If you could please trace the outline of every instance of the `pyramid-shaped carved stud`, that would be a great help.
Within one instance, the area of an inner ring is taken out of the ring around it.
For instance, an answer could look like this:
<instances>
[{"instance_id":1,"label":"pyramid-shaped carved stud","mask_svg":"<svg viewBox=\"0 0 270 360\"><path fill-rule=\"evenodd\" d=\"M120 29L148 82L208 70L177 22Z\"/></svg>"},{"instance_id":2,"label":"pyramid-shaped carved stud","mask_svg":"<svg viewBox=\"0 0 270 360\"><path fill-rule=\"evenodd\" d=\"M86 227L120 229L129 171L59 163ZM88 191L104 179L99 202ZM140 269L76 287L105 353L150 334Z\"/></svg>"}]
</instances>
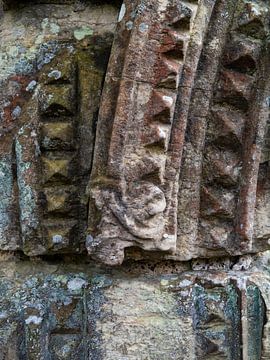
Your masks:
<instances>
[{"instance_id":1,"label":"pyramid-shaped carved stud","mask_svg":"<svg viewBox=\"0 0 270 360\"><path fill-rule=\"evenodd\" d=\"M205 178L211 183L215 182L225 187L229 187L237 185L239 179L240 169L240 165L238 156L234 152L223 149L218 150L217 148L213 147L209 147L209 148L205 157L204 168Z\"/></svg>"},{"instance_id":2,"label":"pyramid-shaped carved stud","mask_svg":"<svg viewBox=\"0 0 270 360\"><path fill-rule=\"evenodd\" d=\"M259 1L253 2L255 1L250 1L242 4L242 9L240 10L238 19L234 27L236 31L241 33L251 38L257 39L261 40L265 38L266 32L264 21L264 19L266 24L269 17L268 9L265 3Z\"/></svg>"},{"instance_id":3,"label":"pyramid-shaped carved stud","mask_svg":"<svg viewBox=\"0 0 270 360\"><path fill-rule=\"evenodd\" d=\"M169 128L166 126L158 124L154 127L154 123L143 138L143 142L145 146L156 146L166 150L167 147L168 140L169 134Z\"/></svg>"},{"instance_id":4,"label":"pyramid-shaped carved stud","mask_svg":"<svg viewBox=\"0 0 270 360\"><path fill-rule=\"evenodd\" d=\"M166 31L163 36L162 39L162 43L160 48L160 52L164 54L165 56L179 61L183 60L185 47L185 38L175 31Z\"/></svg>"},{"instance_id":5,"label":"pyramid-shaped carved stud","mask_svg":"<svg viewBox=\"0 0 270 360\"><path fill-rule=\"evenodd\" d=\"M223 59L223 63L226 68L243 73L253 75L257 68L257 61L260 55L261 45L257 42L252 41L248 39L242 39L237 38L231 41L225 52L224 58Z\"/></svg>"},{"instance_id":6,"label":"pyramid-shaped carved stud","mask_svg":"<svg viewBox=\"0 0 270 360\"><path fill-rule=\"evenodd\" d=\"M218 86L217 97L216 99L219 101L225 101L229 103L242 110L247 110L249 105L249 98L250 100L252 86L254 82L254 78L250 75L244 74L230 70L223 70L221 74L220 79Z\"/></svg>"},{"instance_id":7,"label":"pyramid-shaped carved stud","mask_svg":"<svg viewBox=\"0 0 270 360\"><path fill-rule=\"evenodd\" d=\"M45 84L72 84L75 80L75 69L76 65L73 57L69 49L64 50L48 64L44 66L40 75L39 82Z\"/></svg>"},{"instance_id":8,"label":"pyramid-shaped carved stud","mask_svg":"<svg viewBox=\"0 0 270 360\"><path fill-rule=\"evenodd\" d=\"M43 178L44 183L58 181L63 181L65 182L69 180L69 175L70 159L51 159L44 157L42 158L43 168L43 174L44 180Z\"/></svg>"},{"instance_id":9,"label":"pyramid-shaped carved stud","mask_svg":"<svg viewBox=\"0 0 270 360\"><path fill-rule=\"evenodd\" d=\"M212 109L211 114L211 120L209 123L209 137L217 146L222 147L234 148L237 151L241 150L243 133L246 119L239 111L234 111L230 108L217 106Z\"/></svg>"},{"instance_id":10,"label":"pyramid-shaped carved stud","mask_svg":"<svg viewBox=\"0 0 270 360\"><path fill-rule=\"evenodd\" d=\"M157 85L160 87L171 89L175 89L178 87L179 79L179 75L182 65L175 61L168 58L166 58L165 54L163 54L157 66L156 76L157 80Z\"/></svg>"},{"instance_id":11,"label":"pyramid-shaped carved stud","mask_svg":"<svg viewBox=\"0 0 270 360\"><path fill-rule=\"evenodd\" d=\"M48 245L51 251L56 250L64 249L69 247L72 240L72 234L74 233L76 226L77 222L75 220L63 221L58 220L57 224L48 222L48 223L45 222L43 226L44 227L44 231L48 240Z\"/></svg>"},{"instance_id":12,"label":"pyramid-shaped carved stud","mask_svg":"<svg viewBox=\"0 0 270 360\"><path fill-rule=\"evenodd\" d=\"M67 188L62 186L61 187L57 187L45 188L44 191L46 199L47 211L49 213L65 213L65 214L70 212L74 203L75 190L72 186Z\"/></svg>"},{"instance_id":13,"label":"pyramid-shaped carved stud","mask_svg":"<svg viewBox=\"0 0 270 360\"><path fill-rule=\"evenodd\" d=\"M65 150L73 149L74 145L74 133L72 123L68 122L50 122L46 123L42 123L41 132L42 137L41 144L44 149L49 150L54 150L67 149Z\"/></svg>"},{"instance_id":14,"label":"pyramid-shaped carved stud","mask_svg":"<svg viewBox=\"0 0 270 360\"><path fill-rule=\"evenodd\" d=\"M191 21L193 13L192 9L188 6L185 4L181 2L177 3L179 4L175 4L171 5L167 16L170 23L173 28L178 30L179 31L189 31L191 27Z\"/></svg>"},{"instance_id":15,"label":"pyramid-shaped carved stud","mask_svg":"<svg viewBox=\"0 0 270 360\"><path fill-rule=\"evenodd\" d=\"M42 115L55 116L68 116L74 114L75 109L74 94L74 88L70 85L48 85L44 86L40 93L39 100L39 104L40 110Z\"/></svg>"},{"instance_id":16,"label":"pyramid-shaped carved stud","mask_svg":"<svg viewBox=\"0 0 270 360\"><path fill-rule=\"evenodd\" d=\"M167 124L171 124L172 120L172 115L173 106L175 102L175 95L173 94L169 94L159 91L153 91L150 102L149 110L150 116L154 118L153 119L156 123L156 121Z\"/></svg>"},{"instance_id":17,"label":"pyramid-shaped carved stud","mask_svg":"<svg viewBox=\"0 0 270 360\"><path fill-rule=\"evenodd\" d=\"M233 215L235 207L235 203L234 194L226 191L220 191L216 189L203 186L201 193L201 214L205 217L213 216L217 218L224 218L229 219L233 218Z\"/></svg>"}]
</instances>

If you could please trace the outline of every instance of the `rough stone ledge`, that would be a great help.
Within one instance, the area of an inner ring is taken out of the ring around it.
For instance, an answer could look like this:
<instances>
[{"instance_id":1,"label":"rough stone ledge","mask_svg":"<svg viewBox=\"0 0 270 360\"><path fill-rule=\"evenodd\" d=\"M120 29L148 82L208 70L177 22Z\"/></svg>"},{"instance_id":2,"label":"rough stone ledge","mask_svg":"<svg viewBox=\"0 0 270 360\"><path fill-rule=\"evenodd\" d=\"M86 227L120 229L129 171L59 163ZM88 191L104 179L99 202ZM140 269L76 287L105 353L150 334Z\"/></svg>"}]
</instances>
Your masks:
<instances>
[{"instance_id":1,"label":"rough stone ledge","mask_svg":"<svg viewBox=\"0 0 270 360\"><path fill-rule=\"evenodd\" d=\"M242 267L235 264L233 270L225 271L207 269L207 271L185 271L189 267L184 264L178 265L173 274L168 273L170 263L164 264L164 273L156 262L158 271L154 274L154 265L139 262L142 274L138 275L138 268L131 262L125 264L120 268L106 268L73 260L66 264L55 260L50 262L41 260L13 260L6 255L1 255L0 270L0 346L2 359L52 359L67 359L71 358L82 359L87 355L89 359L181 359L185 360L200 359L205 355L208 360L216 350L228 359L268 359L260 355L267 353L268 310L270 305L270 275L268 271L270 252L257 255L249 265L250 271L241 270ZM252 323L256 317L256 326Z\"/></svg>"}]
</instances>

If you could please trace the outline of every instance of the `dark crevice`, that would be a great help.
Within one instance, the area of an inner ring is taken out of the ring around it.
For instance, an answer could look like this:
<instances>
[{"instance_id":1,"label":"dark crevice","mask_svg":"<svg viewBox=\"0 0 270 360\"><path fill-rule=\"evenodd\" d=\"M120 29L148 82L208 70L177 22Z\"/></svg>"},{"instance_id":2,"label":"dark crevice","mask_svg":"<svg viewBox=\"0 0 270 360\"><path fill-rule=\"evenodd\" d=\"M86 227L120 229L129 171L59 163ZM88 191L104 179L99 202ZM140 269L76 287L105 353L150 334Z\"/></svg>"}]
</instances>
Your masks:
<instances>
[{"instance_id":1,"label":"dark crevice","mask_svg":"<svg viewBox=\"0 0 270 360\"><path fill-rule=\"evenodd\" d=\"M0 6L2 2L3 8L5 10L10 10L21 9L24 7L31 5L43 4L46 5L46 4L51 5L74 5L74 11L81 11L79 10L84 8L83 7L91 4L93 5L100 6L106 4L112 5L118 8L122 5L122 0L46 0L27 0L23 1L17 0L4 0L0 1Z\"/></svg>"},{"instance_id":2,"label":"dark crevice","mask_svg":"<svg viewBox=\"0 0 270 360\"><path fill-rule=\"evenodd\" d=\"M18 184L18 175L17 170L18 172L17 165L18 161L16 151L16 143L17 142L13 141L12 148L12 159L13 159L12 163L13 183L13 188L15 200L15 213L16 218L18 233L19 231L20 246L23 246L22 242L22 238L21 217L20 197L20 192Z\"/></svg>"},{"instance_id":3,"label":"dark crevice","mask_svg":"<svg viewBox=\"0 0 270 360\"><path fill-rule=\"evenodd\" d=\"M257 65L256 64L255 60L250 56L249 55L245 55L240 57L236 60L227 65L225 65L225 67L231 70L245 74L252 75L253 75L256 70Z\"/></svg>"},{"instance_id":4,"label":"dark crevice","mask_svg":"<svg viewBox=\"0 0 270 360\"><path fill-rule=\"evenodd\" d=\"M266 36L264 26L262 22L258 19L255 19L246 24L240 25L238 29L237 30L241 33L255 39L263 40L265 37Z\"/></svg>"}]
</instances>

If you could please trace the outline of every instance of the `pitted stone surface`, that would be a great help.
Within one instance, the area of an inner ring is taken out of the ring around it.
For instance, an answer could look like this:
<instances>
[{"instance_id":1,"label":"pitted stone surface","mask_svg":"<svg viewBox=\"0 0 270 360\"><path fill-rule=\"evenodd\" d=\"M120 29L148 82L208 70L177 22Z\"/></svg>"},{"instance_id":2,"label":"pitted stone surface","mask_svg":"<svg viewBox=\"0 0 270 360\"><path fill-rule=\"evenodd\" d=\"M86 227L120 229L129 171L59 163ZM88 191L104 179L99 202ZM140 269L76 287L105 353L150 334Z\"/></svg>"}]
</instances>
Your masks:
<instances>
[{"instance_id":1,"label":"pitted stone surface","mask_svg":"<svg viewBox=\"0 0 270 360\"><path fill-rule=\"evenodd\" d=\"M104 270L77 263L68 265L48 265L42 262L25 263L1 262L0 325L2 359L11 359L9 354L17 354L14 358L37 359L161 359L216 359L217 355L221 359L259 359L268 354L263 335L268 328L266 317L266 308L269 302L269 274L253 267L253 272L186 272L169 275L135 275L130 267L130 274L122 270Z\"/></svg>"},{"instance_id":2,"label":"pitted stone surface","mask_svg":"<svg viewBox=\"0 0 270 360\"><path fill-rule=\"evenodd\" d=\"M24 1L0 1L0 352L0 360L106 360L218 360L270 360L269 294L270 198L269 171L269 110L270 88L269 20L270 2L261 0L84 0Z\"/></svg>"},{"instance_id":3,"label":"pitted stone surface","mask_svg":"<svg viewBox=\"0 0 270 360\"><path fill-rule=\"evenodd\" d=\"M62 253L89 253L91 258L112 265L120 264L140 248L143 256L184 261L200 258L247 255L268 249L267 180L269 70L268 42L269 26L268 22L269 6L266 2L224 1L211 0L183 2L176 0L136 2L125 0L121 8L115 3L100 5L92 2L74 3L24 5L17 16L13 17L15 7L7 3L1 27L4 40L0 50L2 55L1 82L1 169L0 207L1 221L1 250L20 250L31 256Z\"/></svg>"}]
</instances>

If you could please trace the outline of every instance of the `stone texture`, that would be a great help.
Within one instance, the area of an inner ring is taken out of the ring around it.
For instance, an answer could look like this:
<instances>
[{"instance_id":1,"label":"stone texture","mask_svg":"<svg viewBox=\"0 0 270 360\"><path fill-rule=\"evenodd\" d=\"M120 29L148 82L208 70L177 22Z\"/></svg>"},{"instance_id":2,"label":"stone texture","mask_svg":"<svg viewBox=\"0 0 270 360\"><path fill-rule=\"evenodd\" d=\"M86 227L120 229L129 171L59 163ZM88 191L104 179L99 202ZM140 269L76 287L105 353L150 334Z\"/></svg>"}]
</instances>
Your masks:
<instances>
[{"instance_id":1,"label":"stone texture","mask_svg":"<svg viewBox=\"0 0 270 360\"><path fill-rule=\"evenodd\" d=\"M21 250L27 255L38 255L63 252L88 252L92 258L112 265L123 263L126 249L137 247L165 258L185 261L200 257L235 256L267 250L264 203L268 195L259 193L257 183L260 176L260 163L264 165L267 158L268 76L267 20L269 8L267 4L221 1L184 2L173 0L160 2L148 1L142 4L127 1L122 4L111 50L113 28L108 17L109 5L84 4L79 19L73 5L36 5L36 18L31 17L33 10L25 7L21 14L30 24L29 36L39 29L37 20L41 18L41 33L23 48L9 45L11 39L17 41L26 30L19 27L17 32L6 33L13 9L7 12L3 19L2 31L7 41L3 47L2 91L4 140L2 155L6 171L3 190L7 195L2 204L3 222L2 250ZM64 11L70 11L69 21L64 25L63 18ZM55 17L49 18L49 9L55 9ZM94 17L101 15L101 19L95 26ZM17 171L12 170L12 162L17 162ZM9 219L18 217L14 223L8 225ZM81 25L91 12L87 25ZM53 246L55 235L59 241ZM20 200L16 209L16 196Z\"/></svg>"},{"instance_id":2,"label":"stone texture","mask_svg":"<svg viewBox=\"0 0 270 360\"><path fill-rule=\"evenodd\" d=\"M269 58L269 0L146 0L96 1L92 0L20 1L0 1L0 319L0 360L58 360L62 359L123 360L218 360L270 360L269 294L270 242L269 123Z\"/></svg>"},{"instance_id":3,"label":"stone texture","mask_svg":"<svg viewBox=\"0 0 270 360\"><path fill-rule=\"evenodd\" d=\"M152 274L147 270L140 269L140 275L134 271L132 266L127 266L120 270L97 269L83 263L75 263L64 266L60 264L49 265L42 262L17 262L3 261L1 272L1 346L3 359L10 359L9 354L18 354L13 358L40 359L164 359L254 359L267 358L267 351L263 339L268 328L266 313L269 295L269 275L261 269L260 259L252 263L250 271L217 271L211 274L204 271L183 272L179 274L168 275ZM20 333L19 339L14 335Z\"/></svg>"},{"instance_id":4,"label":"stone texture","mask_svg":"<svg viewBox=\"0 0 270 360\"><path fill-rule=\"evenodd\" d=\"M265 20L269 9L266 5L249 2L252 15L243 20L246 8L242 2L216 2L185 3L169 1L160 3L148 1L133 20L135 3L124 3L122 10L123 17L118 27L108 68L100 109L94 160L89 190L97 206L90 206L89 236L86 243L89 254L109 264L120 263L124 260L124 248L138 246L145 250L164 252L164 257L180 260L188 260L198 257L236 255L267 249L253 237L257 182L262 144L268 113L266 101L269 87L265 71L269 67L266 41L268 30ZM260 18L260 36L246 29L256 18ZM95 223L95 217L91 214L99 210L101 219ZM127 50L123 54L123 45ZM109 96L115 93L115 99ZM112 127L106 125L113 122Z\"/></svg>"},{"instance_id":5,"label":"stone texture","mask_svg":"<svg viewBox=\"0 0 270 360\"><path fill-rule=\"evenodd\" d=\"M20 250L30 256L59 252L84 252L87 223L87 200L86 190L91 168L95 135L95 125L102 83L113 37L112 33L117 15L117 8L107 4L100 6L89 4L78 14L74 10L74 5L45 5L26 6L19 12L19 20L14 20L15 31L9 33L6 37L6 42L2 49L2 113L2 130L5 138L3 146L3 186L1 201L1 211L3 219L1 250ZM8 32L13 10L5 12L2 25L3 36ZM8 88L8 98L4 95ZM54 17L49 15L54 11Z\"/></svg>"}]
</instances>

